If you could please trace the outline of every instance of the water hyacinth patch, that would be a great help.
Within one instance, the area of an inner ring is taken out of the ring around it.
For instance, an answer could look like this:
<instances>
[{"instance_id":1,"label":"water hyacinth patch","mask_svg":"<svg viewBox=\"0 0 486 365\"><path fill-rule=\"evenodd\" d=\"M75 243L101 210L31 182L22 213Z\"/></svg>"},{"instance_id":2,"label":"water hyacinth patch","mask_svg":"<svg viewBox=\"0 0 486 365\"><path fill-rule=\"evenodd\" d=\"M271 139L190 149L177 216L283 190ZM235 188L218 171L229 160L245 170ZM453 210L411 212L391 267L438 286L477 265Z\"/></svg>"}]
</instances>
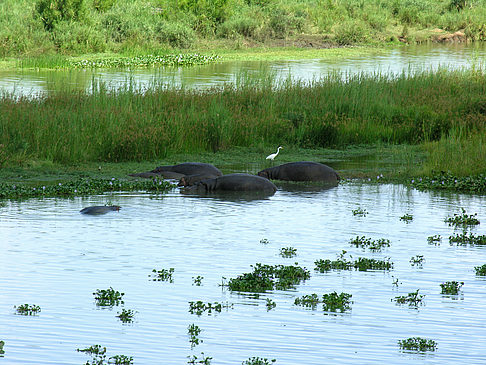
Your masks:
<instances>
[{"instance_id":1,"label":"water hyacinth patch","mask_svg":"<svg viewBox=\"0 0 486 365\"><path fill-rule=\"evenodd\" d=\"M469 226L478 225L480 224L480 221L475 217L477 217L477 213L470 215L466 214L466 210L463 208L461 208L462 212L462 214L455 214L451 217L448 217L443 221L449 224L449 226L453 226L458 227L458 226L465 227Z\"/></svg>"},{"instance_id":2,"label":"water hyacinth patch","mask_svg":"<svg viewBox=\"0 0 486 365\"><path fill-rule=\"evenodd\" d=\"M423 305L422 301L425 296L426 295L421 295L419 294L419 290L418 288L415 292L409 293L405 296L398 296L391 300L394 301L398 304L407 304L411 307L416 307L417 309L419 305Z\"/></svg>"},{"instance_id":3,"label":"water hyacinth patch","mask_svg":"<svg viewBox=\"0 0 486 365\"><path fill-rule=\"evenodd\" d=\"M70 62L70 67L81 69L102 68L140 68L149 67L172 66L189 66L206 64L214 62L221 59L219 56L211 55L189 54L168 54L170 55L157 56L153 55L130 57L125 57L101 59L74 61Z\"/></svg>"},{"instance_id":4,"label":"water hyacinth patch","mask_svg":"<svg viewBox=\"0 0 486 365\"><path fill-rule=\"evenodd\" d=\"M285 247L280 249L280 256L284 257L285 258L291 258L297 255L296 251L298 250L292 247Z\"/></svg>"},{"instance_id":5,"label":"water hyacinth patch","mask_svg":"<svg viewBox=\"0 0 486 365\"><path fill-rule=\"evenodd\" d=\"M189 359L187 363L190 364L197 364L210 365L211 363L212 357L206 356L205 357L204 352L201 352L201 356L199 359L196 355L188 356L186 357Z\"/></svg>"},{"instance_id":6,"label":"water hyacinth patch","mask_svg":"<svg viewBox=\"0 0 486 365\"><path fill-rule=\"evenodd\" d=\"M14 306L14 310L15 309L17 314L26 315L35 315L42 311L41 310L40 306L36 305L22 304L24 305Z\"/></svg>"},{"instance_id":7,"label":"water hyacinth patch","mask_svg":"<svg viewBox=\"0 0 486 365\"><path fill-rule=\"evenodd\" d=\"M301 297L295 299L294 304L295 305L306 307L313 309L315 309L317 305L321 302L317 294L314 293L309 295L304 295Z\"/></svg>"},{"instance_id":8,"label":"water hyacinth patch","mask_svg":"<svg viewBox=\"0 0 486 365\"><path fill-rule=\"evenodd\" d=\"M152 272L154 274L149 275L150 278L151 276L153 281L167 281L171 283L173 283L173 279L172 275L174 271L174 268L170 268L167 270L168 269L163 269L159 270L153 269Z\"/></svg>"},{"instance_id":9,"label":"water hyacinth patch","mask_svg":"<svg viewBox=\"0 0 486 365\"><path fill-rule=\"evenodd\" d=\"M413 216L410 214L406 214L401 217L400 218L401 221L406 221L404 222L409 223L413 220Z\"/></svg>"},{"instance_id":10,"label":"water hyacinth patch","mask_svg":"<svg viewBox=\"0 0 486 365\"><path fill-rule=\"evenodd\" d=\"M433 235L435 236L430 236L427 238L427 242L430 244L440 245L440 243L442 239L441 235Z\"/></svg>"},{"instance_id":11,"label":"water hyacinth patch","mask_svg":"<svg viewBox=\"0 0 486 365\"><path fill-rule=\"evenodd\" d=\"M93 294L95 297L96 302L97 306L117 306L121 304L125 304L122 298L125 294L118 291L115 291L111 286L109 289L103 290L99 290L99 289L94 293Z\"/></svg>"},{"instance_id":12,"label":"water hyacinth patch","mask_svg":"<svg viewBox=\"0 0 486 365\"><path fill-rule=\"evenodd\" d=\"M266 298L266 305L267 311L268 311L276 307L276 302L275 302L271 299L270 298Z\"/></svg>"},{"instance_id":13,"label":"water hyacinth patch","mask_svg":"<svg viewBox=\"0 0 486 365\"><path fill-rule=\"evenodd\" d=\"M475 267L475 271L477 276L486 276L486 264L483 264L485 265Z\"/></svg>"},{"instance_id":14,"label":"water hyacinth patch","mask_svg":"<svg viewBox=\"0 0 486 365\"><path fill-rule=\"evenodd\" d=\"M160 192L165 192L174 186L166 181L156 179L152 180L135 180L131 181L112 178L113 179L81 179L60 183L53 185L46 185L34 187L19 184L11 185L13 184L0 183L0 199L12 199L38 197L71 197L76 196L99 195L109 192L126 191L142 191L155 193Z\"/></svg>"},{"instance_id":15,"label":"water hyacinth patch","mask_svg":"<svg viewBox=\"0 0 486 365\"><path fill-rule=\"evenodd\" d=\"M398 340L398 343L401 349L408 350L418 351L420 352L431 351L435 351L437 348L437 344L434 340L426 339L418 337L414 337L403 340Z\"/></svg>"},{"instance_id":16,"label":"water hyacinth patch","mask_svg":"<svg viewBox=\"0 0 486 365\"><path fill-rule=\"evenodd\" d=\"M84 349L76 349L77 352L82 352L92 357L91 362L89 361L86 362L86 365L103 365L105 364L107 348L100 345L94 345ZM126 365L133 365L133 357L129 357L125 355L114 355L109 358L107 364Z\"/></svg>"},{"instance_id":17,"label":"water hyacinth patch","mask_svg":"<svg viewBox=\"0 0 486 365\"><path fill-rule=\"evenodd\" d=\"M270 365L276 362L276 359L272 359L270 360L266 358L254 357L252 357L242 362L242 365Z\"/></svg>"},{"instance_id":18,"label":"water hyacinth patch","mask_svg":"<svg viewBox=\"0 0 486 365\"><path fill-rule=\"evenodd\" d=\"M466 244L475 245L486 245L486 235L475 235L471 233L468 234L464 232L463 233L450 236L449 235L449 240L450 244L456 243L458 245L468 245Z\"/></svg>"},{"instance_id":19,"label":"water hyacinth patch","mask_svg":"<svg viewBox=\"0 0 486 365\"><path fill-rule=\"evenodd\" d=\"M372 258L368 258L360 257L356 260L349 260L343 256L347 253L344 249L340 255L339 255L337 260L333 261L326 259L327 260L320 259L315 261L315 270L322 273L327 272L331 270L350 270L354 269L359 271L376 270L389 270L393 268L393 264L390 260L390 258L385 258L385 260L379 260ZM350 254L350 259L353 257Z\"/></svg>"},{"instance_id":20,"label":"water hyacinth patch","mask_svg":"<svg viewBox=\"0 0 486 365\"><path fill-rule=\"evenodd\" d=\"M129 323L133 322L133 318L135 314L135 311L130 309L122 309L122 312L118 312L118 315L115 317L117 317L124 323Z\"/></svg>"},{"instance_id":21,"label":"water hyacinth patch","mask_svg":"<svg viewBox=\"0 0 486 365\"><path fill-rule=\"evenodd\" d=\"M353 296L347 293L342 293L338 294L337 292L333 292L328 294L324 294L322 298L323 307L323 311L330 312L334 312L339 311L341 313L351 309L350 304L353 302L349 299Z\"/></svg>"},{"instance_id":22,"label":"water hyacinth patch","mask_svg":"<svg viewBox=\"0 0 486 365\"><path fill-rule=\"evenodd\" d=\"M417 266L422 267L425 260L423 255L417 255L413 257L412 257L409 262L411 263L411 266Z\"/></svg>"},{"instance_id":23,"label":"water hyacinth patch","mask_svg":"<svg viewBox=\"0 0 486 365\"><path fill-rule=\"evenodd\" d=\"M198 337L202 330L196 325L194 324L192 324L188 326L188 334L190 338L189 340L191 344L191 349L192 349L197 345L198 345L204 341L198 338Z\"/></svg>"},{"instance_id":24,"label":"water hyacinth patch","mask_svg":"<svg viewBox=\"0 0 486 365\"><path fill-rule=\"evenodd\" d=\"M449 174L443 174L430 177L415 178L411 180L410 186L411 186L419 190L451 190L459 192L481 193L486 191L486 175L482 174L474 176L460 177Z\"/></svg>"},{"instance_id":25,"label":"water hyacinth patch","mask_svg":"<svg viewBox=\"0 0 486 365\"><path fill-rule=\"evenodd\" d=\"M440 284L441 288L441 294L453 295L457 295L464 284L464 282L450 281L443 283Z\"/></svg>"},{"instance_id":26,"label":"water hyacinth patch","mask_svg":"<svg viewBox=\"0 0 486 365\"><path fill-rule=\"evenodd\" d=\"M232 278L229 280L227 285L231 291L256 292L263 292L274 289L281 290L293 289L297 284L310 278L310 272L305 268L300 267L297 263L293 266L275 265L264 265L257 263L253 268L253 272L240 275L236 278Z\"/></svg>"},{"instance_id":27,"label":"water hyacinth patch","mask_svg":"<svg viewBox=\"0 0 486 365\"><path fill-rule=\"evenodd\" d=\"M197 301L195 302L191 301L190 303L189 301L189 311L191 314L195 314L199 316L204 312L208 312L208 315L211 315L213 311L220 313L224 307L225 308L228 309L233 307L233 304L225 303L220 303L216 302L212 303L207 303L207 304L201 301Z\"/></svg>"},{"instance_id":28,"label":"water hyacinth patch","mask_svg":"<svg viewBox=\"0 0 486 365\"><path fill-rule=\"evenodd\" d=\"M359 207L353 210L352 211L353 215L356 216L363 216L363 217L367 215L369 213L365 210L367 209L361 209L363 208Z\"/></svg>"},{"instance_id":29,"label":"water hyacinth patch","mask_svg":"<svg viewBox=\"0 0 486 365\"><path fill-rule=\"evenodd\" d=\"M356 236L356 238L350 240L350 244L355 245L353 246L358 247L367 248L374 251L378 251L382 249L384 247L390 247L390 240L382 238L377 240L372 240L371 238L367 238L364 236L358 237L360 236Z\"/></svg>"},{"instance_id":30,"label":"water hyacinth patch","mask_svg":"<svg viewBox=\"0 0 486 365\"><path fill-rule=\"evenodd\" d=\"M201 276L196 276L198 277L192 277L193 283L192 285L201 286L202 284L202 280L205 278Z\"/></svg>"}]
</instances>

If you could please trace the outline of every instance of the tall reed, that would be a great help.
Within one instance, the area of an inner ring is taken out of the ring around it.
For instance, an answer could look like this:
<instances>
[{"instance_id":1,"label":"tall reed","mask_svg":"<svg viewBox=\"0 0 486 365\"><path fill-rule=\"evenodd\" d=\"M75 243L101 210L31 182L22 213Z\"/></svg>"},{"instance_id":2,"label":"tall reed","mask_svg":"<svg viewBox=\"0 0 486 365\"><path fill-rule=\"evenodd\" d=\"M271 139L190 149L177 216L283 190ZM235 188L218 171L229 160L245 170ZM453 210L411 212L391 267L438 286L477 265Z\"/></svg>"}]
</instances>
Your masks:
<instances>
[{"instance_id":1,"label":"tall reed","mask_svg":"<svg viewBox=\"0 0 486 365\"><path fill-rule=\"evenodd\" d=\"M231 85L205 91L174 89L156 85L147 92L140 92L135 85L128 84L125 90L111 91L102 84L95 85L90 92L61 92L36 99L1 97L0 102L0 164L11 164L33 159L67 163L86 161L129 161L157 159L178 152L218 151L236 146L251 146L287 144L302 147L343 147L355 144L415 144L436 141L438 147L451 144L467 146L469 140L484 143L486 119L486 73L479 69L474 71L452 71L424 72L413 75L350 75L345 79L332 75L308 84L286 80L279 83L264 78L257 82L242 78L238 87ZM484 168L484 163L478 161L478 169Z\"/></svg>"}]
</instances>

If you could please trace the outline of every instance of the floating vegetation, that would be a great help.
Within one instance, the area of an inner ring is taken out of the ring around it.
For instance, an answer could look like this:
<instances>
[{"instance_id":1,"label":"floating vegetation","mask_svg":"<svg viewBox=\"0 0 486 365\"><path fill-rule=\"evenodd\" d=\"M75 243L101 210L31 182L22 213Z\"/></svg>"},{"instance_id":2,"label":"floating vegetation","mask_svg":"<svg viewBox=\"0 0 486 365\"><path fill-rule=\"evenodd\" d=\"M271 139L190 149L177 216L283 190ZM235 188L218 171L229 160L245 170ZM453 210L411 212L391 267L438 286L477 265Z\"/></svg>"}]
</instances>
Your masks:
<instances>
[{"instance_id":1,"label":"floating vegetation","mask_svg":"<svg viewBox=\"0 0 486 365\"><path fill-rule=\"evenodd\" d=\"M211 63L220 59L220 57L215 55L185 54L170 54L159 56L151 55L131 57L123 57L87 60L73 61L70 63L70 67L87 69L90 68L136 68L149 67L172 66L191 66Z\"/></svg>"},{"instance_id":2,"label":"floating vegetation","mask_svg":"<svg viewBox=\"0 0 486 365\"><path fill-rule=\"evenodd\" d=\"M295 299L294 304L295 305L299 305L301 306L310 308L315 309L317 305L321 302L317 294L314 293L309 295L304 295L301 297Z\"/></svg>"},{"instance_id":3,"label":"floating vegetation","mask_svg":"<svg viewBox=\"0 0 486 365\"><path fill-rule=\"evenodd\" d=\"M4 357L2 356L6 353L5 352L3 349L5 342L0 340L0 357Z\"/></svg>"},{"instance_id":4,"label":"floating vegetation","mask_svg":"<svg viewBox=\"0 0 486 365\"><path fill-rule=\"evenodd\" d=\"M327 260L320 259L315 261L316 266L315 271L318 271L322 273L327 272L331 270L350 270L355 269L359 271L376 270L389 270L393 268L393 264L390 260L390 258L386 258L385 260L379 260L360 257L356 260L347 260L344 256L348 251L343 250L341 254L339 255L337 260L333 261L326 259ZM350 259L353 257L350 254Z\"/></svg>"},{"instance_id":5,"label":"floating vegetation","mask_svg":"<svg viewBox=\"0 0 486 365\"><path fill-rule=\"evenodd\" d=\"M55 197L60 196L65 197L95 195L100 195L107 192L120 191L136 191L159 192L164 192L173 187L173 185L165 181L156 179L138 180L129 181L112 178L110 179L80 179L52 185L45 185L32 187L21 184L13 184L0 183L0 199L8 198L12 199L38 197Z\"/></svg>"},{"instance_id":6,"label":"floating vegetation","mask_svg":"<svg viewBox=\"0 0 486 365\"><path fill-rule=\"evenodd\" d=\"M107 356L106 354L107 348L100 345L94 345L84 349L77 349L76 351L84 353L92 357L92 360L85 363L85 365L102 365L106 364L125 365L129 365L133 364L133 357L129 357L124 355L115 355L109 358L107 364L105 361Z\"/></svg>"},{"instance_id":7,"label":"floating vegetation","mask_svg":"<svg viewBox=\"0 0 486 365\"><path fill-rule=\"evenodd\" d=\"M463 214L455 214L451 217L448 217L443 221L449 224L449 226L453 226L457 227L460 226L464 227L478 225L480 224L480 221L475 217L477 217L477 213L470 215L467 214L465 209L461 207L462 213Z\"/></svg>"},{"instance_id":8,"label":"floating vegetation","mask_svg":"<svg viewBox=\"0 0 486 365\"><path fill-rule=\"evenodd\" d=\"M152 281L167 281L171 283L173 283L173 279L172 275L174 271L174 268L169 268L168 270L166 269L157 270L155 269L152 270L153 275L149 275L149 277L153 277Z\"/></svg>"},{"instance_id":9,"label":"floating vegetation","mask_svg":"<svg viewBox=\"0 0 486 365\"><path fill-rule=\"evenodd\" d=\"M134 314L135 316L135 311L130 309L122 309L122 313L118 312L118 315L115 317L117 317L124 323L129 323L133 322Z\"/></svg>"},{"instance_id":10,"label":"floating vegetation","mask_svg":"<svg viewBox=\"0 0 486 365\"><path fill-rule=\"evenodd\" d=\"M478 193L486 191L486 175L482 174L474 176L459 177L449 174L444 174L442 175L438 175L431 177L424 177L411 180L411 186L420 190L453 190L459 192L463 192Z\"/></svg>"},{"instance_id":11,"label":"floating vegetation","mask_svg":"<svg viewBox=\"0 0 486 365\"><path fill-rule=\"evenodd\" d=\"M398 340L398 343L401 349L408 350L412 350L421 352L430 351L435 351L437 348L437 344L434 340L426 339L418 337L414 337L403 340Z\"/></svg>"},{"instance_id":12,"label":"floating vegetation","mask_svg":"<svg viewBox=\"0 0 486 365\"><path fill-rule=\"evenodd\" d=\"M268 239L266 238L264 238L260 240L260 243L263 244L269 244L270 243Z\"/></svg>"},{"instance_id":13,"label":"floating vegetation","mask_svg":"<svg viewBox=\"0 0 486 365\"><path fill-rule=\"evenodd\" d=\"M409 261L411 264L411 266L417 266L422 267L425 260L424 256L422 255L415 255L417 256L413 256Z\"/></svg>"},{"instance_id":14,"label":"floating vegetation","mask_svg":"<svg viewBox=\"0 0 486 365\"><path fill-rule=\"evenodd\" d=\"M266 298L266 303L267 311L268 311L276 307L276 302L269 298Z\"/></svg>"},{"instance_id":15,"label":"floating vegetation","mask_svg":"<svg viewBox=\"0 0 486 365\"><path fill-rule=\"evenodd\" d=\"M125 294L118 291L115 291L111 286L109 289L103 290L99 290L99 289L94 293L93 294L95 297L96 302L97 300L97 306L117 306L120 304L124 304L124 302L122 298Z\"/></svg>"},{"instance_id":16,"label":"floating vegetation","mask_svg":"<svg viewBox=\"0 0 486 365\"><path fill-rule=\"evenodd\" d=\"M14 310L15 309L17 314L24 315L35 315L41 312L41 310L40 306L36 305L23 304L18 306L14 306Z\"/></svg>"},{"instance_id":17,"label":"floating vegetation","mask_svg":"<svg viewBox=\"0 0 486 365\"><path fill-rule=\"evenodd\" d=\"M189 343L190 341L191 345L191 349L203 342L204 341L198 338L198 337L202 330L197 325L193 324L192 324L188 326Z\"/></svg>"},{"instance_id":18,"label":"floating vegetation","mask_svg":"<svg viewBox=\"0 0 486 365\"><path fill-rule=\"evenodd\" d=\"M427 239L427 241L429 244L440 245L442 239L441 235L437 234L438 235L430 236Z\"/></svg>"},{"instance_id":19,"label":"floating vegetation","mask_svg":"<svg viewBox=\"0 0 486 365\"><path fill-rule=\"evenodd\" d=\"M224 307L225 308L228 309L233 307L233 304L225 303L220 303L216 302L212 303L207 303L207 304L201 301L197 301L195 302L191 301L190 303L189 301L189 311L191 314L195 314L199 316L204 312L208 312L208 316L209 314L210 316L213 311L220 313Z\"/></svg>"},{"instance_id":20,"label":"floating vegetation","mask_svg":"<svg viewBox=\"0 0 486 365\"><path fill-rule=\"evenodd\" d=\"M415 292L409 293L405 296L398 296L391 300L394 301L398 304L407 304L411 307L418 307L419 305L423 305L422 301L425 296L426 295L421 295L419 294L419 290L418 288Z\"/></svg>"},{"instance_id":21,"label":"floating vegetation","mask_svg":"<svg viewBox=\"0 0 486 365\"><path fill-rule=\"evenodd\" d=\"M204 355L204 352L201 352L201 356L199 359L196 355L188 356L188 364L197 364L210 365L211 363L212 357L208 357Z\"/></svg>"},{"instance_id":22,"label":"floating vegetation","mask_svg":"<svg viewBox=\"0 0 486 365\"><path fill-rule=\"evenodd\" d=\"M472 233L467 234L466 232L462 232L464 233L453 235L454 236L449 236L449 240L450 244L455 243L459 245L468 245L466 244L475 245L486 245L486 235L475 235Z\"/></svg>"},{"instance_id":23,"label":"floating vegetation","mask_svg":"<svg viewBox=\"0 0 486 365\"><path fill-rule=\"evenodd\" d=\"M285 258L291 258L295 256L296 256L297 252L296 254L297 249L292 247L285 247L280 249L280 256L281 256Z\"/></svg>"},{"instance_id":24,"label":"floating vegetation","mask_svg":"<svg viewBox=\"0 0 486 365\"><path fill-rule=\"evenodd\" d=\"M356 238L350 240L350 244L355 245L353 246L358 247L367 248L374 251L378 251L382 249L384 247L390 247L390 240L382 238L377 240L372 240L371 238L367 238L364 236L358 237L360 236L356 236Z\"/></svg>"},{"instance_id":25,"label":"floating vegetation","mask_svg":"<svg viewBox=\"0 0 486 365\"><path fill-rule=\"evenodd\" d=\"M360 207L357 208L352 210L353 215L356 216L365 216L369 213L365 210L367 209L363 209Z\"/></svg>"},{"instance_id":26,"label":"floating vegetation","mask_svg":"<svg viewBox=\"0 0 486 365\"><path fill-rule=\"evenodd\" d=\"M401 221L406 221L404 222L409 223L413 220L413 216L410 214L406 214L401 217L400 218Z\"/></svg>"},{"instance_id":27,"label":"floating vegetation","mask_svg":"<svg viewBox=\"0 0 486 365\"><path fill-rule=\"evenodd\" d=\"M475 267L475 271L477 276L486 276L486 264L483 264L485 265Z\"/></svg>"},{"instance_id":28,"label":"floating vegetation","mask_svg":"<svg viewBox=\"0 0 486 365\"><path fill-rule=\"evenodd\" d=\"M464 282L450 281L440 284L441 288L441 294L453 295L457 295L464 284Z\"/></svg>"},{"instance_id":29,"label":"floating vegetation","mask_svg":"<svg viewBox=\"0 0 486 365\"><path fill-rule=\"evenodd\" d=\"M202 285L202 280L205 278L201 276L196 276L198 277L192 277L193 283L193 285L200 286Z\"/></svg>"},{"instance_id":30,"label":"floating vegetation","mask_svg":"<svg viewBox=\"0 0 486 365\"><path fill-rule=\"evenodd\" d=\"M401 284L403 283L399 282L399 279L394 277L393 275L392 277L393 279L392 284L396 287L400 286L398 285Z\"/></svg>"},{"instance_id":31,"label":"floating vegetation","mask_svg":"<svg viewBox=\"0 0 486 365\"><path fill-rule=\"evenodd\" d=\"M242 365L269 365L276 362L276 359L273 359L269 360L266 358L254 357L249 358L249 359L242 362Z\"/></svg>"},{"instance_id":32,"label":"floating vegetation","mask_svg":"<svg viewBox=\"0 0 486 365\"><path fill-rule=\"evenodd\" d=\"M295 266L273 265L264 265L257 263L253 268L253 272L240 275L236 278L230 278L227 285L231 291L256 292L264 292L268 290L283 290L292 289L302 281L310 278L310 272L305 268L299 266L295 262Z\"/></svg>"},{"instance_id":33,"label":"floating vegetation","mask_svg":"<svg viewBox=\"0 0 486 365\"><path fill-rule=\"evenodd\" d=\"M353 302L349 299L353 296L347 293L343 293L337 294L337 292L333 292L328 294L324 294L322 298L323 306L323 311L334 312L338 311L342 313L343 312L351 309L350 304Z\"/></svg>"}]
</instances>

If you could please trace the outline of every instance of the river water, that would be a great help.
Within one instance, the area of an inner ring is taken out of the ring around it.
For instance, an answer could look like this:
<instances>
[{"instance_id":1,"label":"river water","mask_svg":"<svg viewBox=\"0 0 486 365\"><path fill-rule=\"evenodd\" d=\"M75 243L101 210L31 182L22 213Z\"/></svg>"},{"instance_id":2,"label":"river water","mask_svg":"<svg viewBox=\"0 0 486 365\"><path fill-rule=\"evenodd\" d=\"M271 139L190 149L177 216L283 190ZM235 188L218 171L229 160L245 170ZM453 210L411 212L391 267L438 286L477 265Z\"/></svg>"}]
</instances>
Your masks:
<instances>
[{"instance_id":1,"label":"river water","mask_svg":"<svg viewBox=\"0 0 486 365\"><path fill-rule=\"evenodd\" d=\"M10 201L0 208L0 339L6 342L0 363L10 364L85 364L91 357L76 351L97 344L107 347L108 356L121 355L132 356L135 364L185 364L191 356L212 357L211 364L240 364L251 357L274 359L281 365L337 363L372 364L432 364L485 364L486 278L475 275L474 267L486 264L486 247L449 245L448 236L460 232L443 221L464 207L468 214L477 213L482 224L469 230L475 234L486 234L486 196L426 193L395 185L345 183L330 189L306 189L300 185L280 185L276 195L262 199L231 199L216 196L202 197L182 195L177 189L161 195L127 193L66 199L31 199L27 201ZM311 271L311 278L291 290L266 292L259 297L231 292L220 285L222 281L250 271L255 263L292 265L296 262ZM395 267L389 271L332 271L324 274L314 271L316 259L335 259L344 249L354 257L390 258ZM351 310L344 313L326 313L320 305L313 311L294 305L294 300L302 295L315 293L320 296L334 291L352 294ZM436 351L422 354L400 350L397 341L416 336L434 340L439 345ZM124 304L108 309L96 306L93 294L96 290L111 288L124 293ZM357 236L389 239L392 245L378 253L352 246L349 241ZM189 314L189 301L209 303L219 302L230 306L219 313ZM101 216L83 216L78 210L90 205L103 205L108 202L122 206L122 210ZM424 295L423 304L417 308L397 304L393 298L418 290ZM459 296L442 295L440 284L448 281L464 281ZM25 303L39 305L42 311L33 317L16 314L14 307ZM173 282L151 281L152 270L174 268ZM202 331L198 337L204 342L191 349L187 327L196 324ZM136 311L133 324L123 324L116 316L124 308ZM297 256L288 259L279 255L282 247L295 247ZM443 238L440 245L429 244L426 238L439 234ZM409 263L418 254L426 260L419 266ZM276 302L276 308L267 311L266 298ZM414 216L409 224L400 219L405 213ZM353 215L357 207L367 211L365 216ZM201 287L193 284L196 276L203 276Z\"/></svg>"},{"instance_id":2,"label":"river water","mask_svg":"<svg viewBox=\"0 0 486 365\"><path fill-rule=\"evenodd\" d=\"M203 66L136 69L131 71L110 69L100 70L44 70L0 71L0 95L4 93L15 96L37 96L61 90L70 90L89 91L102 84L108 88L117 90L133 87L139 90L145 90L157 86L205 89L230 84L237 85L249 78L256 79L270 75L278 82L286 80L289 76L294 80L308 82L319 79L331 73L337 73L344 76L359 73L368 74L372 73L395 74L414 72L421 70L435 70L439 68L457 69L484 66L486 62L486 44L475 44L423 45L404 47L381 52L374 56L358 57L343 59L333 62L316 59L304 60L257 62L220 62Z\"/></svg>"}]
</instances>

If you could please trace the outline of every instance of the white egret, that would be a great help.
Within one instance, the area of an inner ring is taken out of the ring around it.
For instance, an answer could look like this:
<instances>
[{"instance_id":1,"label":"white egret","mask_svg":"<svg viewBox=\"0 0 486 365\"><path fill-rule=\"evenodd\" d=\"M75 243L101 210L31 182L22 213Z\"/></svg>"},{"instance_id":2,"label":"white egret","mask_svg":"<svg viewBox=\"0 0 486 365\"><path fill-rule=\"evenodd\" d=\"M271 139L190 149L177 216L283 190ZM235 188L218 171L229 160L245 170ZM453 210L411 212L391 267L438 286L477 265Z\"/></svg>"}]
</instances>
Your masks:
<instances>
[{"instance_id":1,"label":"white egret","mask_svg":"<svg viewBox=\"0 0 486 365\"><path fill-rule=\"evenodd\" d=\"M280 149L284 148L280 146L279 146L276 153L271 154L266 157L267 160L272 160L272 162L279 153Z\"/></svg>"}]
</instances>

